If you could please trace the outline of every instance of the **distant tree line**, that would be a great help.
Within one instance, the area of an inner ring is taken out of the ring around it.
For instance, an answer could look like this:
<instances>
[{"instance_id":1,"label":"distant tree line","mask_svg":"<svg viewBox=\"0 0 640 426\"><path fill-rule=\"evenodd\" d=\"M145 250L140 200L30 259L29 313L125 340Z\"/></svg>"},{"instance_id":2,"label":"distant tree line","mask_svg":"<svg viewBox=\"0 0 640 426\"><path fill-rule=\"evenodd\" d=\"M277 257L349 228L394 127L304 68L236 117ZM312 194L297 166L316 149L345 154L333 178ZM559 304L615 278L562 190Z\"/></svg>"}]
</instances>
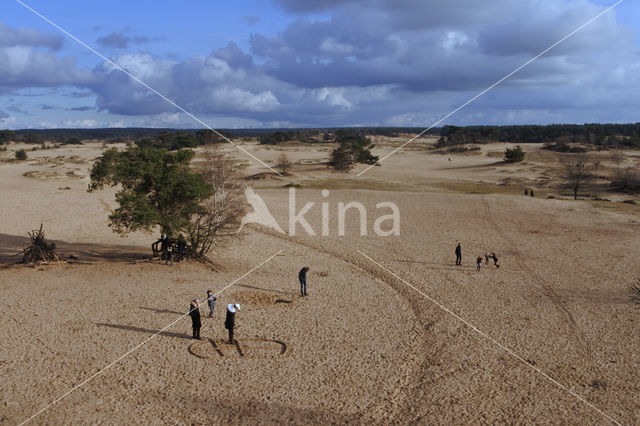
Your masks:
<instances>
[{"instance_id":1,"label":"distant tree line","mask_svg":"<svg viewBox=\"0 0 640 426\"><path fill-rule=\"evenodd\" d=\"M640 123L630 124L599 124L595 123L582 125L568 124L535 125L489 126L469 126L465 127L453 126L444 126L440 132L440 138L436 145L439 147L470 143L506 142L517 143L545 143L556 142L561 144L558 150L564 150L563 144L572 143L582 143L600 146L610 146L634 148L640 148Z\"/></svg>"},{"instance_id":2,"label":"distant tree line","mask_svg":"<svg viewBox=\"0 0 640 426\"><path fill-rule=\"evenodd\" d=\"M193 148L198 146L209 145L226 142L224 136L229 139L234 136L223 131L216 132L207 129L205 130L199 130L194 133L185 131L163 131L152 137L145 137L135 140L135 144L142 148L160 148L172 151L187 148Z\"/></svg>"}]
</instances>

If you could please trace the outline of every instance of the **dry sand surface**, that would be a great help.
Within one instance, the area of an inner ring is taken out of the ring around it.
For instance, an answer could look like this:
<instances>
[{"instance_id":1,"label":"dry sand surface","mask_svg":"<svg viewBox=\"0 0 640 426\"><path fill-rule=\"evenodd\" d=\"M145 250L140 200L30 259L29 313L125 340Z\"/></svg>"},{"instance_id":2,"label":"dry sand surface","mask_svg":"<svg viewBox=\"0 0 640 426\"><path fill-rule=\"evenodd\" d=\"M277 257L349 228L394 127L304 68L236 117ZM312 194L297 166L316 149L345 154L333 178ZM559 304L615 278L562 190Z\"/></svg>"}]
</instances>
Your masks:
<instances>
[{"instance_id":1,"label":"dry sand surface","mask_svg":"<svg viewBox=\"0 0 640 426\"><path fill-rule=\"evenodd\" d=\"M107 369L31 420L33 424L339 423L462 424L503 423L608 424L611 418L623 424L640 424L640 335L637 330L640 311L629 300L628 286L640 276L640 217L638 206L524 197L497 185L506 177L548 191L540 177L554 167L540 160L516 166L501 166L496 155L504 146L485 146L480 154L449 157L417 148L399 153L361 178L333 173L320 163L330 147L291 146L285 149L297 164L289 180L268 177L246 180L264 200L280 226L287 231L289 189L281 187L292 179L302 186L294 190L298 212L307 201L315 203L304 216L318 236L309 236L299 225L294 236L251 225L214 257L215 269L192 261L171 266L147 259L154 236L136 232L123 239L108 229L108 212L114 205L112 190L86 193L88 166L101 151L98 143L61 150L36 151L28 162L0 162L3 201L0 205L0 263L11 264L28 231L42 223L62 254L73 254L82 262L0 268L2 298L0 364L1 424L19 424L99 371ZM204 318L201 342L190 339L190 319L184 315L192 298L204 299L207 288L215 292L233 284L220 295L214 318ZM394 202L401 212L400 236L375 236L374 221L390 209L375 208L379 202ZM363 237L355 209L348 212L345 236L338 236L338 202L361 201L368 213ZM225 344L224 311L227 303L239 302L237 345ZM495 250L502 267L475 270L475 256ZM297 272L304 265L310 266L308 297L299 297ZM259 158L274 162L281 150L247 145ZM463 266L455 267L453 250L457 240L463 244ZM322 202L327 204L329 236L322 236ZM248 163L242 171L248 176L267 171ZM482 181L494 185L495 193L473 185ZM394 148L382 143L378 155Z\"/></svg>"}]
</instances>

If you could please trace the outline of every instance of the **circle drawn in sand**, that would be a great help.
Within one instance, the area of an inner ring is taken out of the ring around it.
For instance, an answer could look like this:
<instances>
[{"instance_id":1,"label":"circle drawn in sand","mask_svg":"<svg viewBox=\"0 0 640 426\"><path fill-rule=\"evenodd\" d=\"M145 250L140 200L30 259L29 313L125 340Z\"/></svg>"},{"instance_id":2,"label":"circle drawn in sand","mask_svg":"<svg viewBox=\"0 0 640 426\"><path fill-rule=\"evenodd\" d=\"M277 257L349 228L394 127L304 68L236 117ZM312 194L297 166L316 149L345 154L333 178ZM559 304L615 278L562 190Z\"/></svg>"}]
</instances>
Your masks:
<instances>
[{"instance_id":1,"label":"circle drawn in sand","mask_svg":"<svg viewBox=\"0 0 640 426\"><path fill-rule=\"evenodd\" d=\"M260 359L269 358L273 358L285 355L289 350L287 345L282 341L270 339L252 338L247 339L237 340L234 344L230 344L226 341L209 339L191 344L188 349L189 353L203 359L234 358L256 358Z\"/></svg>"}]
</instances>

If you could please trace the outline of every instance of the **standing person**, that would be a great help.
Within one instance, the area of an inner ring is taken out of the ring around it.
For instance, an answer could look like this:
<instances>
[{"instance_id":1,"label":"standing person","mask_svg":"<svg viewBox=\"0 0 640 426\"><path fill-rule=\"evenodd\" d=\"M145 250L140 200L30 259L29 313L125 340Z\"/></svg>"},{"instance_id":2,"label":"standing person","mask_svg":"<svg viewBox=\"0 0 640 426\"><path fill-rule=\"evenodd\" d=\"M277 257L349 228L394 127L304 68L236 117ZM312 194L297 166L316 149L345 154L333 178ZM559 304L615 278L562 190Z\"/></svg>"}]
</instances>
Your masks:
<instances>
[{"instance_id":1,"label":"standing person","mask_svg":"<svg viewBox=\"0 0 640 426\"><path fill-rule=\"evenodd\" d=\"M167 255L165 265L170 263L170 265L173 265L173 250L171 244L167 245L166 254Z\"/></svg>"},{"instance_id":2,"label":"standing person","mask_svg":"<svg viewBox=\"0 0 640 426\"><path fill-rule=\"evenodd\" d=\"M456 259L456 264L457 266L461 265L462 257L461 247L461 243L458 243L455 249Z\"/></svg>"},{"instance_id":3,"label":"standing person","mask_svg":"<svg viewBox=\"0 0 640 426\"><path fill-rule=\"evenodd\" d=\"M160 240L161 244L160 246L161 248L161 259L164 260L166 259L167 241L166 235L164 232L161 236Z\"/></svg>"},{"instance_id":4,"label":"standing person","mask_svg":"<svg viewBox=\"0 0 640 426\"><path fill-rule=\"evenodd\" d=\"M215 301L218 299L213 295L211 290L207 290L207 301L209 308L209 317L213 317L214 310L215 306Z\"/></svg>"},{"instance_id":5,"label":"standing person","mask_svg":"<svg viewBox=\"0 0 640 426\"><path fill-rule=\"evenodd\" d=\"M235 313L240 310L240 306L236 303L236 304L227 304L227 310L225 322L225 327L228 331L229 335L229 344L234 344L234 331L236 327L235 324Z\"/></svg>"},{"instance_id":6,"label":"standing person","mask_svg":"<svg viewBox=\"0 0 640 426\"><path fill-rule=\"evenodd\" d=\"M307 294L307 288L306 275L310 268L305 266L300 270L299 275L300 286L301 296L306 296Z\"/></svg>"},{"instance_id":7,"label":"standing person","mask_svg":"<svg viewBox=\"0 0 640 426\"><path fill-rule=\"evenodd\" d=\"M479 256L477 258L477 271L479 272L481 268L482 264L482 258L483 257Z\"/></svg>"},{"instance_id":8,"label":"standing person","mask_svg":"<svg viewBox=\"0 0 640 426\"><path fill-rule=\"evenodd\" d=\"M201 315L199 309L199 299L194 299L191 303L189 309L189 314L192 320L193 338L196 339L200 339L200 330L202 322L201 319Z\"/></svg>"},{"instance_id":9,"label":"standing person","mask_svg":"<svg viewBox=\"0 0 640 426\"><path fill-rule=\"evenodd\" d=\"M525 188L524 193L525 196L529 195L529 191L528 188Z\"/></svg>"},{"instance_id":10,"label":"standing person","mask_svg":"<svg viewBox=\"0 0 640 426\"><path fill-rule=\"evenodd\" d=\"M534 192L532 189L530 192L530 196L533 197L534 197Z\"/></svg>"},{"instance_id":11,"label":"standing person","mask_svg":"<svg viewBox=\"0 0 640 426\"><path fill-rule=\"evenodd\" d=\"M494 263L494 265L497 267L495 268L499 268L498 258L497 257L495 253L496 252L492 252L491 258L492 256Z\"/></svg>"},{"instance_id":12,"label":"standing person","mask_svg":"<svg viewBox=\"0 0 640 426\"><path fill-rule=\"evenodd\" d=\"M178 238L178 262L182 262L184 258L184 254L186 246L186 242L182 234L180 234Z\"/></svg>"},{"instance_id":13,"label":"standing person","mask_svg":"<svg viewBox=\"0 0 640 426\"><path fill-rule=\"evenodd\" d=\"M485 255L485 264L488 264L489 260L489 259L491 256L489 252L486 252Z\"/></svg>"}]
</instances>

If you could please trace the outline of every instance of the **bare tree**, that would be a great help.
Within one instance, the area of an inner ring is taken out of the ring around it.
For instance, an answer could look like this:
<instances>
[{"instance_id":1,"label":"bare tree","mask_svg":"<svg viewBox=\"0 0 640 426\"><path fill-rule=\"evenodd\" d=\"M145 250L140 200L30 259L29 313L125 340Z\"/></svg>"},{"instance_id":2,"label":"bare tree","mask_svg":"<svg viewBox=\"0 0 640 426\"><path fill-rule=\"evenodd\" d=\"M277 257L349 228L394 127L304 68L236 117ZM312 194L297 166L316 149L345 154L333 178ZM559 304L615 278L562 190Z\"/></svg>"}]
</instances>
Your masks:
<instances>
[{"instance_id":1,"label":"bare tree","mask_svg":"<svg viewBox=\"0 0 640 426\"><path fill-rule=\"evenodd\" d=\"M284 175L288 174L289 169L290 169L292 164L289 159L287 155L283 151L278 158L277 162L276 167L280 169L281 173Z\"/></svg>"},{"instance_id":2,"label":"bare tree","mask_svg":"<svg viewBox=\"0 0 640 426\"><path fill-rule=\"evenodd\" d=\"M563 177L567 182L569 187L573 192L574 200L577 200L578 192L582 188L595 177L594 172L599 167L599 163L592 161L587 155L580 155L564 163L563 170Z\"/></svg>"},{"instance_id":3,"label":"bare tree","mask_svg":"<svg viewBox=\"0 0 640 426\"><path fill-rule=\"evenodd\" d=\"M204 176L207 182L212 188L213 195L201 205L199 210L194 217L188 227L189 240L191 248L197 257L204 258L214 245L218 243L221 235L221 231L227 230L239 223L245 211L246 203L243 197L243 188L233 167L233 162L216 148L212 147L205 150L204 154L206 165Z\"/></svg>"}]
</instances>

